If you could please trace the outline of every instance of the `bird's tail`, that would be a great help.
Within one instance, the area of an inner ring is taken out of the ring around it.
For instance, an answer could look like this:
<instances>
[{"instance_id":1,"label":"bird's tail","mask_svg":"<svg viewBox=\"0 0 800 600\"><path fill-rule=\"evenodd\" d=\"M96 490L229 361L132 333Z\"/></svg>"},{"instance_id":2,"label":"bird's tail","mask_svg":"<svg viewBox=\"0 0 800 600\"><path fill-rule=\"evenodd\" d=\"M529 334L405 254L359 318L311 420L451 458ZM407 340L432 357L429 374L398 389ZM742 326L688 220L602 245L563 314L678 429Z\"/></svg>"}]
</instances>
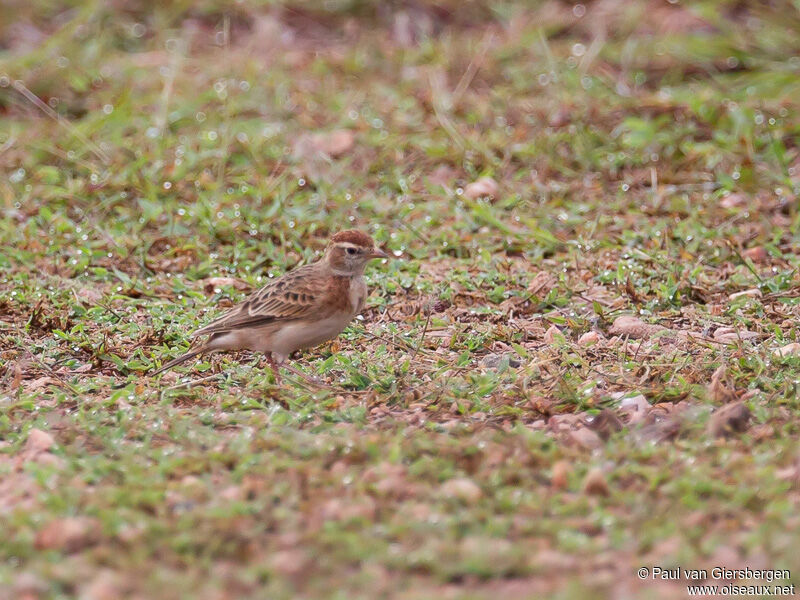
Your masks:
<instances>
[{"instance_id":1,"label":"bird's tail","mask_svg":"<svg viewBox=\"0 0 800 600\"><path fill-rule=\"evenodd\" d=\"M189 360L196 356L209 350L206 344L203 345L180 356L168 362L152 373L151 376L157 375Z\"/></svg>"}]
</instances>

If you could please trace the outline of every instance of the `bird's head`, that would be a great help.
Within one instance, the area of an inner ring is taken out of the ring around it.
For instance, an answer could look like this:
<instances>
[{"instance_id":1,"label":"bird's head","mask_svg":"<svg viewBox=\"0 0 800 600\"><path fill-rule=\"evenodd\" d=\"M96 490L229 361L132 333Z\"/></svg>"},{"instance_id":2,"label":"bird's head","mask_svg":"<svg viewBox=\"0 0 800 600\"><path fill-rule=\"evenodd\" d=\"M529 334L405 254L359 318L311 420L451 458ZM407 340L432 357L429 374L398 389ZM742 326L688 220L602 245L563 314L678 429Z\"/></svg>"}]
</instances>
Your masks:
<instances>
[{"instance_id":1,"label":"bird's head","mask_svg":"<svg viewBox=\"0 0 800 600\"><path fill-rule=\"evenodd\" d=\"M362 274L368 261L377 258L388 258L387 254L378 248L370 236L357 230L347 230L335 234L331 239L326 250L325 259L333 270L338 274L350 276Z\"/></svg>"}]
</instances>

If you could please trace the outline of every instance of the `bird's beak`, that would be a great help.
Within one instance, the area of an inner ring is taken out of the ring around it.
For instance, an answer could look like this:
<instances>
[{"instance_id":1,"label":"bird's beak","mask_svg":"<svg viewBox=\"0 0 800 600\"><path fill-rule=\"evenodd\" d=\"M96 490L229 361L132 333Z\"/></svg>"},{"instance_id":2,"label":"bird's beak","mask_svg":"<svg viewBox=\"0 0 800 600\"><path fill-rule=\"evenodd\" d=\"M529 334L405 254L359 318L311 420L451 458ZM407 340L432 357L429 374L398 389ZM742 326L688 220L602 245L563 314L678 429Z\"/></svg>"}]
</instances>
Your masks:
<instances>
[{"instance_id":1,"label":"bird's beak","mask_svg":"<svg viewBox=\"0 0 800 600\"><path fill-rule=\"evenodd\" d=\"M369 258L373 259L376 258L387 258L390 256L385 252L383 251L378 248L373 248L373 249L369 255Z\"/></svg>"}]
</instances>

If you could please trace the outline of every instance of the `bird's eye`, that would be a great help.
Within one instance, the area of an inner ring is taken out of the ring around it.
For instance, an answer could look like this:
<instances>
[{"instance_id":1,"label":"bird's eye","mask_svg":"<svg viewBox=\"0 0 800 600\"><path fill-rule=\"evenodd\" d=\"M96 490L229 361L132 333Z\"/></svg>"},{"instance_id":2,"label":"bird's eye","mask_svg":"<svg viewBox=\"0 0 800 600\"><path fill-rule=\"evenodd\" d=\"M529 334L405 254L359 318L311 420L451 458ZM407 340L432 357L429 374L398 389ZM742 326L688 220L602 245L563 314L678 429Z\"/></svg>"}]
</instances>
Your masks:
<instances>
[{"instance_id":1,"label":"bird's eye","mask_svg":"<svg viewBox=\"0 0 800 600\"><path fill-rule=\"evenodd\" d=\"M357 250L355 248L351 247L347 247L346 250L347 254L352 255L356 254Z\"/></svg>"}]
</instances>

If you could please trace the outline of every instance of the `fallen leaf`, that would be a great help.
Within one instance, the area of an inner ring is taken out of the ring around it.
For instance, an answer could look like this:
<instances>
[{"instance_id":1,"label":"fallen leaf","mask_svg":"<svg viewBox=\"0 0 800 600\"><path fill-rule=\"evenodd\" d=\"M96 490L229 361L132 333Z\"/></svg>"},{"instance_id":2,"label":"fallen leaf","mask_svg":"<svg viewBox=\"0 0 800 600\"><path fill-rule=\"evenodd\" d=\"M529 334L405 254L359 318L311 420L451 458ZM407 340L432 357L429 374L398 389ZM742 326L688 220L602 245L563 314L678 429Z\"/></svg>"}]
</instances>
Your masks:
<instances>
[{"instance_id":1,"label":"fallen leaf","mask_svg":"<svg viewBox=\"0 0 800 600\"><path fill-rule=\"evenodd\" d=\"M800 454L798 454L790 464L784 468L779 469L774 473L779 479L791 481L795 487L800 486Z\"/></svg>"},{"instance_id":2,"label":"fallen leaf","mask_svg":"<svg viewBox=\"0 0 800 600\"><path fill-rule=\"evenodd\" d=\"M392 497L403 499L411 497L415 495L416 491L414 484L408 481L405 475L405 469L399 465L383 465L378 469L368 469L364 476L365 481L375 480L374 490L379 496Z\"/></svg>"},{"instance_id":3,"label":"fallen leaf","mask_svg":"<svg viewBox=\"0 0 800 600\"><path fill-rule=\"evenodd\" d=\"M543 339L547 344L554 344L555 340L559 338L563 341L565 339L564 335L555 325L551 325L544 334Z\"/></svg>"},{"instance_id":4,"label":"fallen leaf","mask_svg":"<svg viewBox=\"0 0 800 600\"><path fill-rule=\"evenodd\" d=\"M748 198L744 194L738 193L732 193L724 197L720 202L720 206L727 209L744 206L749 202Z\"/></svg>"},{"instance_id":5,"label":"fallen leaf","mask_svg":"<svg viewBox=\"0 0 800 600\"><path fill-rule=\"evenodd\" d=\"M68 552L75 552L99 542L101 526L97 519L86 517L68 517L51 521L36 533L34 544L38 550L48 550L53 549Z\"/></svg>"},{"instance_id":6,"label":"fallen leaf","mask_svg":"<svg viewBox=\"0 0 800 600\"><path fill-rule=\"evenodd\" d=\"M455 478L447 481L443 484L440 489L443 495L447 497L458 499L470 504L478 501L482 495L482 489L470 479L466 478Z\"/></svg>"},{"instance_id":7,"label":"fallen leaf","mask_svg":"<svg viewBox=\"0 0 800 600\"><path fill-rule=\"evenodd\" d=\"M499 189L497 182L493 178L486 176L488 177L483 177L467 185L464 189L464 196L469 199L474 200L481 197L492 197L496 195Z\"/></svg>"},{"instance_id":8,"label":"fallen leaf","mask_svg":"<svg viewBox=\"0 0 800 600\"><path fill-rule=\"evenodd\" d=\"M581 415L573 413L563 413L554 415L547 420L547 428L557 434L564 434L583 426L583 423Z\"/></svg>"},{"instance_id":9,"label":"fallen leaf","mask_svg":"<svg viewBox=\"0 0 800 600\"><path fill-rule=\"evenodd\" d=\"M49 451L55 444L54 438L49 433L35 428L30 430L26 441L25 448L26 451L31 453L44 452Z\"/></svg>"},{"instance_id":10,"label":"fallen leaf","mask_svg":"<svg viewBox=\"0 0 800 600\"><path fill-rule=\"evenodd\" d=\"M603 440L608 440L610 436L622 430L625 427L618 417L610 409L603 409L590 420L586 420L586 425Z\"/></svg>"},{"instance_id":11,"label":"fallen leaf","mask_svg":"<svg viewBox=\"0 0 800 600\"><path fill-rule=\"evenodd\" d=\"M611 494L603 472L598 468L593 468L587 472L583 482L583 492L588 495L592 495L607 496Z\"/></svg>"},{"instance_id":12,"label":"fallen leaf","mask_svg":"<svg viewBox=\"0 0 800 600\"><path fill-rule=\"evenodd\" d=\"M21 599L25 598L36 599L44 597L49 587L47 581L38 575L30 571L24 571L18 573L14 579L13 589L14 593L14 598ZM4 598L7 596L0 596Z\"/></svg>"},{"instance_id":13,"label":"fallen leaf","mask_svg":"<svg viewBox=\"0 0 800 600\"><path fill-rule=\"evenodd\" d=\"M559 128L563 127L571 122L572 118L571 111L565 107L560 107L555 113L551 115L549 122L549 126L555 128Z\"/></svg>"},{"instance_id":14,"label":"fallen leaf","mask_svg":"<svg viewBox=\"0 0 800 600\"><path fill-rule=\"evenodd\" d=\"M159 263L157 269L161 271L170 272L180 272L186 270L189 265L193 262L193 256L187 254L183 254L176 257L162 260Z\"/></svg>"},{"instance_id":15,"label":"fallen leaf","mask_svg":"<svg viewBox=\"0 0 800 600\"><path fill-rule=\"evenodd\" d=\"M10 24L5 27L3 43L5 47L11 49L20 55L31 51L42 44L47 37L46 33L29 20L22 18L11 20Z\"/></svg>"},{"instance_id":16,"label":"fallen leaf","mask_svg":"<svg viewBox=\"0 0 800 600\"><path fill-rule=\"evenodd\" d=\"M619 401L619 410L624 415L629 415L628 423L632 425L643 421L651 407L650 403L647 400L642 394L629 395L624 392L617 392L611 396Z\"/></svg>"},{"instance_id":17,"label":"fallen leaf","mask_svg":"<svg viewBox=\"0 0 800 600\"><path fill-rule=\"evenodd\" d=\"M734 300L740 297L749 297L758 298L762 297L762 293L758 288L754 288L733 293L729 295L729 300Z\"/></svg>"},{"instance_id":18,"label":"fallen leaf","mask_svg":"<svg viewBox=\"0 0 800 600\"><path fill-rule=\"evenodd\" d=\"M299 158L315 158L320 155L324 155L333 158L337 158L345 154L351 150L355 143L355 135L353 131L346 129L342 129L329 132L310 134L305 134L298 137L294 147L295 156Z\"/></svg>"},{"instance_id":19,"label":"fallen leaf","mask_svg":"<svg viewBox=\"0 0 800 600\"><path fill-rule=\"evenodd\" d=\"M798 468L795 464L790 466L782 469L775 470L776 477L783 480L787 480L792 481L796 483L800 480Z\"/></svg>"},{"instance_id":20,"label":"fallen leaf","mask_svg":"<svg viewBox=\"0 0 800 600\"><path fill-rule=\"evenodd\" d=\"M304 551L297 549L289 549L275 552L271 557L269 561L269 567L278 574L287 577L297 577L305 571L308 561L308 556Z\"/></svg>"},{"instance_id":21,"label":"fallen leaf","mask_svg":"<svg viewBox=\"0 0 800 600\"><path fill-rule=\"evenodd\" d=\"M774 351L773 355L780 358L783 357L787 357L800 355L800 343L794 342L786 345Z\"/></svg>"},{"instance_id":22,"label":"fallen leaf","mask_svg":"<svg viewBox=\"0 0 800 600\"><path fill-rule=\"evenodd\" d=\"M84 287L76 290L76 296L78 299L80 301L87 304L97 304L103 298L103 294L99 291L92 288Z\"/></svg>"},{"instance_id":23,"label":"fallen leaf","mask_svg":"<svg viewBox=\"0 0 800 600\"><path fill-rule=\"evenodd\" d=\"M537 570L542 569L546 572L567 572L574 571L578 566L580 562L578 558L572 554L568 554L549 549L545 549L540 551L531 557L531 563ZM532 597L529 595L524 593L524 597Z\"/></svg>"},{"instance_id":24,"label":"fallen leaf","mask_svg":"<svg viewBox=\"0 0 800 600\"><path fill-rule=\"evenodd\" d=\"M515 368L519 367L521 363L518 357L512 353L501 354L497 353L491 353L481 358L480 363L482 367L489 369L498 369L505 358L510 368Z\"/></svg>"},{"instance_id":25,"label":"fallen leaf","mask_svg":"<svg viewBox=\"0 0 800 600\"><path fill-rule=\"evenodd\" d=\"M80 596L81 600L115 600L124 596L124 591L119 576L111 570L105 569L97 573L87 585L82 588Z\"/></svg>"},{"instance_id":26,"label":"fallen leaf","mask_svg":"<svg viewBox=\"0 0 800 600\"><path fill-rule=\"evenodd\" d=\"M724 406L713 413L709 421L708 428L709 434L713 437L726 437L736 433L744 432L747 428L751 417L751 410L741 401Z\"/></svg>"},{"instance_id":27,"label":"fallen leaf","mask_svg":"<svg viewBox=\"0 0 800 600\"><path fill-rule=\"evenodd\" d=\"M572 440L580 446L586 449L593 450L601 447L604 444L598 434L585 426L570 432L570 439Z\"/></svg>"},{"instance_id":28,"label":"fallen leaf","mask_svg":"<svg viewBox=\"0 0 800 600\"><path fill-rule=\"evenodd\" d=\"M23 388L28 393L37 391L49 385L58 385L58 379L51 377L39 377L24 385Z\"/></svg>"},{"instance_id":29,"label":"fallen leaf","mask_svg":"<svg viewBox=\"0 0 800 600\"><path fill-rule=\"evenodd\" d=\"M16 390L22 385L22 369L19 362L14 363L13 371L14 375L11 383L9 388L12 392Z\"/></svg>"},{"instance_id":30,"label":"fallen leaf","mask_svg":"<svg viewBox=\"0 0 800 600\"><path fill-rule=\"evenodd\" d=\"M456 173L452 168L446 165L439 165L428 178L431 182L437 185L444 186L449 185L454 180Z\"/></svg>"},{"instance_id":31,"label":"fallen leaf","mask_svg":"<svg viewBox=\"0 0 800 600\"><path fill-rule=\"evenodd\" d=\"M560 460L553 464L551 479L551 484L555 490L566 490L568 486L568 479L571 472L572 468L569 462L562 460Z\"/></svg>"},{"instance_id":32,"label":"fallen leaf","mask_svg":"<svg viewBox=\"0 0 800 600\"><path fill-rule=\"evenodd\" d=\"M431 306L431 311L434 313L440 313L444 311L451 306L451 303L446 300L441 300L441 299L434 302Z\"/></svg>"},{"instance_id":33,"label":"fallen leaf","mask_svg":"<svg viewBox=\"0 0 800 600\"><path fill-rule=\"evenodd\" d=\"M716 402L726 404L736 399L736 394L732 387L728 386L726 382L726 369L724 364L717 368L712 376L711 381L708 387L708 391L711 398Z\"/></svg>"},{"instance_id":34,"label":"fallen leaf","mask_svg":"<svg viewBox=\"0 0 800 600\"><path fill-rule=\"evenodd\" d=\"M732 343L737 341L754 339L759 337L758 333L745 330L740 330L730 327L719 327L714 333L713 338L717 341L725 343Z\"/></svg>"},{"instance_id":35,"label":"fallen leaf","mask_svg":"<svg viewBox=\"0 0 800 600\"><path fill-rule=\"evenodd\" d=\"M205 169L200 175L197 179L196 182L200 184L200 186L206 189L215 183L216 179L209 169Z\"/></svg>"},{"instance_id":36,"label":"fallen leaf","mask_svg":"<svg viewBox=\"0 0 800 600\"><path fill-rule=\"evenodd\" d=\"M703 33L708 33L715 30L713 26L692 11L676 5L657 3L651 3L648 9L648 18L639 23L638 33L645 34L651 34L657 31L662 35L667 34L697 35ZM622 7L626 4L619 3Z\"/></svg>"},{"instance_id":37,"label":"fallen leaf","mask_svg":"<svg viewBox=\"0 0 800 600\"><path fill-rule=\"evenodd\" d=\"M204 288L207 293L216 292L220 289L227 286L232 286L238 290L246 290L250 288L249 284L236 278L228 277L212 277L204 280Z\"/></svg>"},{"instance_id":38,"label":"fallen leaf","mask_svg":"<svg viewBox=\"0 0 800 600\"><path fill-rule=\"evenodd\" d=\"M641 442L654 442L659 443L676 439L681 432L684 420L680 414L672 415L667 417L661 416L653 417L651 412L636 433L636 438Z\"/></svg>"},{"instance_id":39,"label":"fallen leaf","mask_svg":"<svg viewBox=\"0 0 800 600\"><path fill-rule=\"evenodd\" d=\"M750 260L755 263L763 263L769 261L769 255L763 246L757 246L745 250L741 253L743 257Z\"/></svg>"},{"instance_id":40,"label":"fallen leaf","mask_svg":"<svg viewBox=\"0 0 800 600\"><path fill-rule=\"evenodd\" d=\"M333 498L324 503L320 509L324 520L342 521L347 521L355 519L363 519L370 521L374 519L376 514L377 506L374 500L370 496L366 496L357 502L351 499L337 498Z\"/></svg>"},{"instance_id":41,"label":"fallen leaf","mask_svg":"<svg viewBox=\"0 0 800 600\"><path fill-rule=\"evenodd\" d=\"M548 272L544 271L540 271L533 277L528 286L527 291L531 294L540 297L545 297L557 283L555 278Z\"/></svg>"},{"instance_id":42,"label":"fallen leaf","mask_svg":"<svg viewBox=\"0 0 800 600\"><path fill-rule=\"evenodd\" d=\"M609 331L612 335L625 336L636 339L649 337L656 333L668 330L660 325L647 324L636 316L624 315L616 318Z\"/></svg>"},{"instance_id":43,"label":"fallen leaf","mask_svg":"<svg viewBox=\"0 0 800 600\"><path fill-rule=\"evenodd\" d=\"M633 303L641 303L641 299L636 291L631 278L629 274L626 280L625 289L626 293Z\"/></svg>"},{"instance_id":44,"label":"fallen leaf","mask_svg":"<svg viewBox=\"0 0 800 600\"><path fill-rule=\"evenodd\" d=\"M231 502L240 501L244 499L244 491L242 486L236 485L232 485L224 488L218 494L219 498L227 502Z\"/></svg>"},{"instance_id":45,"label":"fallen leaf","mask_svg":"<svg viewBox=\"0 0 800 600\"><path fill-rule=\"evenodd\" d=\"M67 462L61 457L48 452L37 452L27 458L39 464L55 468L56 469L63 469Z\"/></svg>"},{"instance_id":46,"label":"fallen leaf","mask_svg":"<svg viewBox=\"0 0 800 600\"><path fill-rule=\"evenodd\" d=\"M315 142L320 150L324 152L333 158L336 158L348 152L355 145L355 135L353 131L345 129L341 129L330 132L326 134L317 134L315 137Z\"/></svg>"},{"instance_id":47,"label":"fallen leaf","mask_svg":"<svg viewBox=\"0 0 800 600\"><path fill-rule=\"evenodd\" d=\"M600 334L595 331L590 331L583 334L578 340L578 344L582 346L586 346L596 344L602 339Z\"/></svg>"}]
</instances>

